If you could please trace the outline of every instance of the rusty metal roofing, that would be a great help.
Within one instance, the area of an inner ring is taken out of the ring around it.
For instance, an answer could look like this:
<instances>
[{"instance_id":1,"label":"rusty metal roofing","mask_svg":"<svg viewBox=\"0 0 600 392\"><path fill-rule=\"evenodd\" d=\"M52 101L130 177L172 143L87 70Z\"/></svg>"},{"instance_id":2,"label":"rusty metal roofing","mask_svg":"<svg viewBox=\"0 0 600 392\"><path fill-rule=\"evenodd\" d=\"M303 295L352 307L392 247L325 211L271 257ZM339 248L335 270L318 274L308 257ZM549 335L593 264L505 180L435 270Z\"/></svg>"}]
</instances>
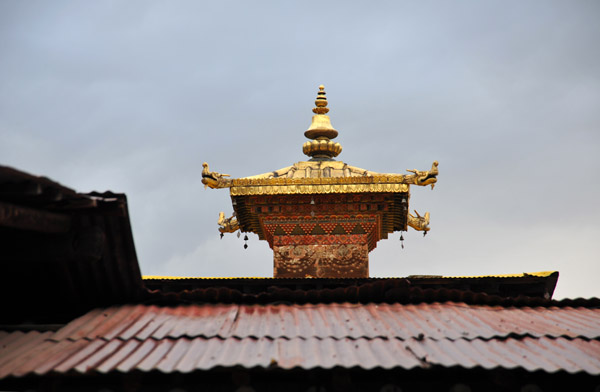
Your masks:
<instances>
[{"instance_id":1,"label":"rusty metal roofing","mask_svg":"<svg viewBox=\"0 0 600 392\"><path fill-rule=\"evenodd\" d=\"M401 368L409 370L417 367L426 368L437 365L445 367L520 368L530 371L537 371L600 374L600 342L596 340L553 338L531 338L484 341L413 339L407 341L380 338L370 339L319 339L313 338L275 339L265 338L225 339L227 340L199 338L189 338L136 341L107 340L97 339L83 343L68 341L58 343L47 340L35 347L29 349L27 358L4 362L0 368L0 379L10 375L18 377L33 373L40 375L50 372L62 373L73 371L80 373L96 372L103 373L114 371L127 372L135 370L146 372L153 371L186 373L196 370L208 370L220 367L271 368L291 369L297 367L305 369L342 367L347 368L359 367L364 369L385 368Z\"/></svg>"},{"instance_id":2,"label":"rusty metal roofing","mask_svg":"<svg viewBox=\"0 0 600 392\"><path fill-rule=\"evenodd\" d=\"M393 337L405 340L421 335L435 339L482 339L505 338L511 335L539 337L543 336L596 339L600 337L600 309L574 308L506 308L498 306L471 306L459 303L441 303L412 305L390 304L370 304L364 305L347 303L323 305L219 305L163 307L139 305L130 305L94 310L70 323L55 334L53 339L60 340L94 339L100 337L108 339L136 340L190 337L223 338L337 338L386 338Z\"/></svg>"},{"instance_id":3,"label":"rusty metal roofing","mask_svg":"<svg viewBox=\"0 0 600 392\"><path fill-rule=\"evenodd\" d=\"M600 309L592 308L549 307L539 308L505 308L497 306L476 306L450 302L418 305L385 304L251 305L192 305L172 307L133 305L95 310L75 320L56 332L0 333L0 377L69 372L153 371L172 372L186 372L236 366L290 369L297 367L305 369L342 367L379 368L428 368L433 366L493 369L497 367L535 371L600 374Z\"/></svg>"}]
</instances>

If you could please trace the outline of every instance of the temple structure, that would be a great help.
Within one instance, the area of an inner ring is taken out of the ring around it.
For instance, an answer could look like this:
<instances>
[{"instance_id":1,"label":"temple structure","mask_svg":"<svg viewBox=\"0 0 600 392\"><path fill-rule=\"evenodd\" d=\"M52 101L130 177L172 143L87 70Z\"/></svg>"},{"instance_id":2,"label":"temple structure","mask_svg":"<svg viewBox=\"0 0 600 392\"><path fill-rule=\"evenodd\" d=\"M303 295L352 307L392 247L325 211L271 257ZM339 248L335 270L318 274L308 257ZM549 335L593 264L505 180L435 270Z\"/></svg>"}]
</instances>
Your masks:
<instances>
[{"instance_id":1,"label":"temple structure","mask_svg":"<svg viewBox=\"0 0 600 392\"><path fill-rule=\"evenodd\" d=\"M234 212L233 216L227 219L222 211L218 220L220 233L240 231L256 233L261 240L267 240L274 253L274 277L349 277L364 278L369 276L368 253L377 246L377 242L395 231L406 231L409 226L426 234L429 229L429 213L412 215L409 211L410 185L435 187L438 173L438 162L434 161L429 171L406 170L412 174L379 173L355 167L334 159L342 150L341 144L333 141L338 135L338 131L332 127L328 113L326 94L321 84L315 103L311 125L304 134L309 140L303 146L303 152L309 159L275 171L243 178L231 179L229 175L211 172L207 163L203 163L202 182L210 188L229 188Z\"/></svg>"},{"instance_id":2,"label":"temple structure","mask_svg":"<svg viewBox=\"0 0 600 392\"><path fill-rule=\"evenodd\" d=\"M429 216L409 215L409 185L435 185L438 163L429 171L411 171L408 175L374 173L333 160L342 147L331 141L337 134L328 120L325 94L322 87L304 151L311 158L283 169L250 178L232 179L203 167L203 183L214 188L229 188L235 215L229 219L221 212L219 219L221 233L240 231L256 233L274 248L275 278L223 277L141 276L125 194L110 192L79 193L52 180L0 165L0 298L4 299L0 316L0 391L234 391L238 392L433 391L600 391L600 298L552 300L559 273L554 271L478 276L413 275L405 277L368 278L368 251L391 232L412 227L427 233Z\"/></svg>"}]
</instances>

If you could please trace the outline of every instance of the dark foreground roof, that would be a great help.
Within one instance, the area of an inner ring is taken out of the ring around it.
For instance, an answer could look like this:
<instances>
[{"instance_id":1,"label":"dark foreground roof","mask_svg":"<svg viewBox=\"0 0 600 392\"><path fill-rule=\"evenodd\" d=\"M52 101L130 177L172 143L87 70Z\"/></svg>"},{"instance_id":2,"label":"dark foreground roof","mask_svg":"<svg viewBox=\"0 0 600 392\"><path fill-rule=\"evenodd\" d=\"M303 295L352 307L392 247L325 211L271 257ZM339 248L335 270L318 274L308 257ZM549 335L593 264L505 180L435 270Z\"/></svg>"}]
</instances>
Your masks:
<instances>
[{"instance_id":1,"label":"dark foreground roof","mask_svg":"<svg viewBox=\"0 0 600 392\"><path fill-rule=\"evenodd\" d=\"M0 313L0 324L31 322L55 323L67 321L95 307L131 300L139 297L143 287L133 241L125 195L110 192L98 193L79 193L47 178L35 176L4 166L0 166L0 256L2 271L0 275L0 297L10 299Z\"/></svg>"},{"instance_id":2,"label":"dark foreground roof","mask_svg":"<svg viewBox=\"0 0 600 392\"><path fill-rule=\"evenodd\" d=\"M498 306L473 306L451 302L415 305L388 304L250 305L197 305L170 307L134 305L95 310L73 321L56 332L4 333L0 337L0 377L73 372L84 374L139 371L186 372L219 368L247 368L314 369L319 368L404 369L442 367L520 369L530 371L600 374L600 309L572 308L506 308Z\"/></svg>"}]
</instances>

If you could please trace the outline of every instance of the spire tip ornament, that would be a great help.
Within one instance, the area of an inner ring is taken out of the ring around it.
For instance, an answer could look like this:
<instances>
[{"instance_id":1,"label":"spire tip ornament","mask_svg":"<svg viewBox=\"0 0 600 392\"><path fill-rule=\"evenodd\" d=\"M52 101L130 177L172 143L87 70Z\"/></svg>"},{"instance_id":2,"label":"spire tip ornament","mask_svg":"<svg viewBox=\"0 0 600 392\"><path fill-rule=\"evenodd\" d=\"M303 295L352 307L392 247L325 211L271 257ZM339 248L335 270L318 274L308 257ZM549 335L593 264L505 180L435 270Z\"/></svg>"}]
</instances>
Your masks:
<instances>
[{"instance_id":1,"label":"spire tip ornament","mask_svg":"<svg viewBox=\"0 0 600 392\"><path fill-rule=\"evenodd\" d=\"M319 91L316 99L315 102L316 107L311 111L316 114L325 114L329 112L329 108L327 108L327 104L328 104L325 91L324 90L324 85L320 85L319 87Z\"/></svg>"},{"instance_id":2,"label":"spire tip ornament","mask_svg":"<svg viewBox=\"0 0 600 392\"><path fill-rule=\"evenodd\" d=\"M338 156L342 149L340 144L330 140L338 137L338 131L332 127L329 116L326 115L329 111L324 85L320 85L316 100L315 101L315 106L312 110L315 114L312 118L312 122L310 128L303 134L308 138L313 140L303 144L303 153L311 158L311 160L333 160L332 158Z\"/></svg>"}]
</instances>

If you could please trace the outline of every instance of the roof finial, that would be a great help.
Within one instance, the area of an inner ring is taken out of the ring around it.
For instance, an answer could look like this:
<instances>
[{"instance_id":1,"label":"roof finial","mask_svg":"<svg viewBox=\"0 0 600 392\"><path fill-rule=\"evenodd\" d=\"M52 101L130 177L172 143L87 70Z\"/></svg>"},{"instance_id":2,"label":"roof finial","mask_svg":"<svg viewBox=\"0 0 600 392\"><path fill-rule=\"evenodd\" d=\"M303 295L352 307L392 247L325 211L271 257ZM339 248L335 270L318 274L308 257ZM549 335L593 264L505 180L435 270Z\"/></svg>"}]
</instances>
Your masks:
<instances>
[{"instance_id":1,"label":"roof finial","mask_svg":"<svg viewBox=\"0 0 600 392\"><path fill-rule=\"evenodd\" d=\"M319 87L319 91L316 99L315 102L316 107L311 110L316 114L326 114L329 112L329 108L327 108L327 104L328 104L326 96L326 92L324 90L324 85L320 85Z\"/></svg>"},{"instance_id":2,"label":"roof finial","mask_svg":"<svg viewBox=\"0 0 600 392\"><path fill-rule=\"evenodd\" d=\"M305 133L306 137L314 140L304 143L303 148L303 152L314 160L331 160L340 153L342 149L341 145L330 140L338 136L338 132L331 125L329 116L326 115L329 111L324 85L320 85L315 103L316 107L312 110L315 114L312 118L312 122L310 127Z\"/></svg>"}]
</instances>

